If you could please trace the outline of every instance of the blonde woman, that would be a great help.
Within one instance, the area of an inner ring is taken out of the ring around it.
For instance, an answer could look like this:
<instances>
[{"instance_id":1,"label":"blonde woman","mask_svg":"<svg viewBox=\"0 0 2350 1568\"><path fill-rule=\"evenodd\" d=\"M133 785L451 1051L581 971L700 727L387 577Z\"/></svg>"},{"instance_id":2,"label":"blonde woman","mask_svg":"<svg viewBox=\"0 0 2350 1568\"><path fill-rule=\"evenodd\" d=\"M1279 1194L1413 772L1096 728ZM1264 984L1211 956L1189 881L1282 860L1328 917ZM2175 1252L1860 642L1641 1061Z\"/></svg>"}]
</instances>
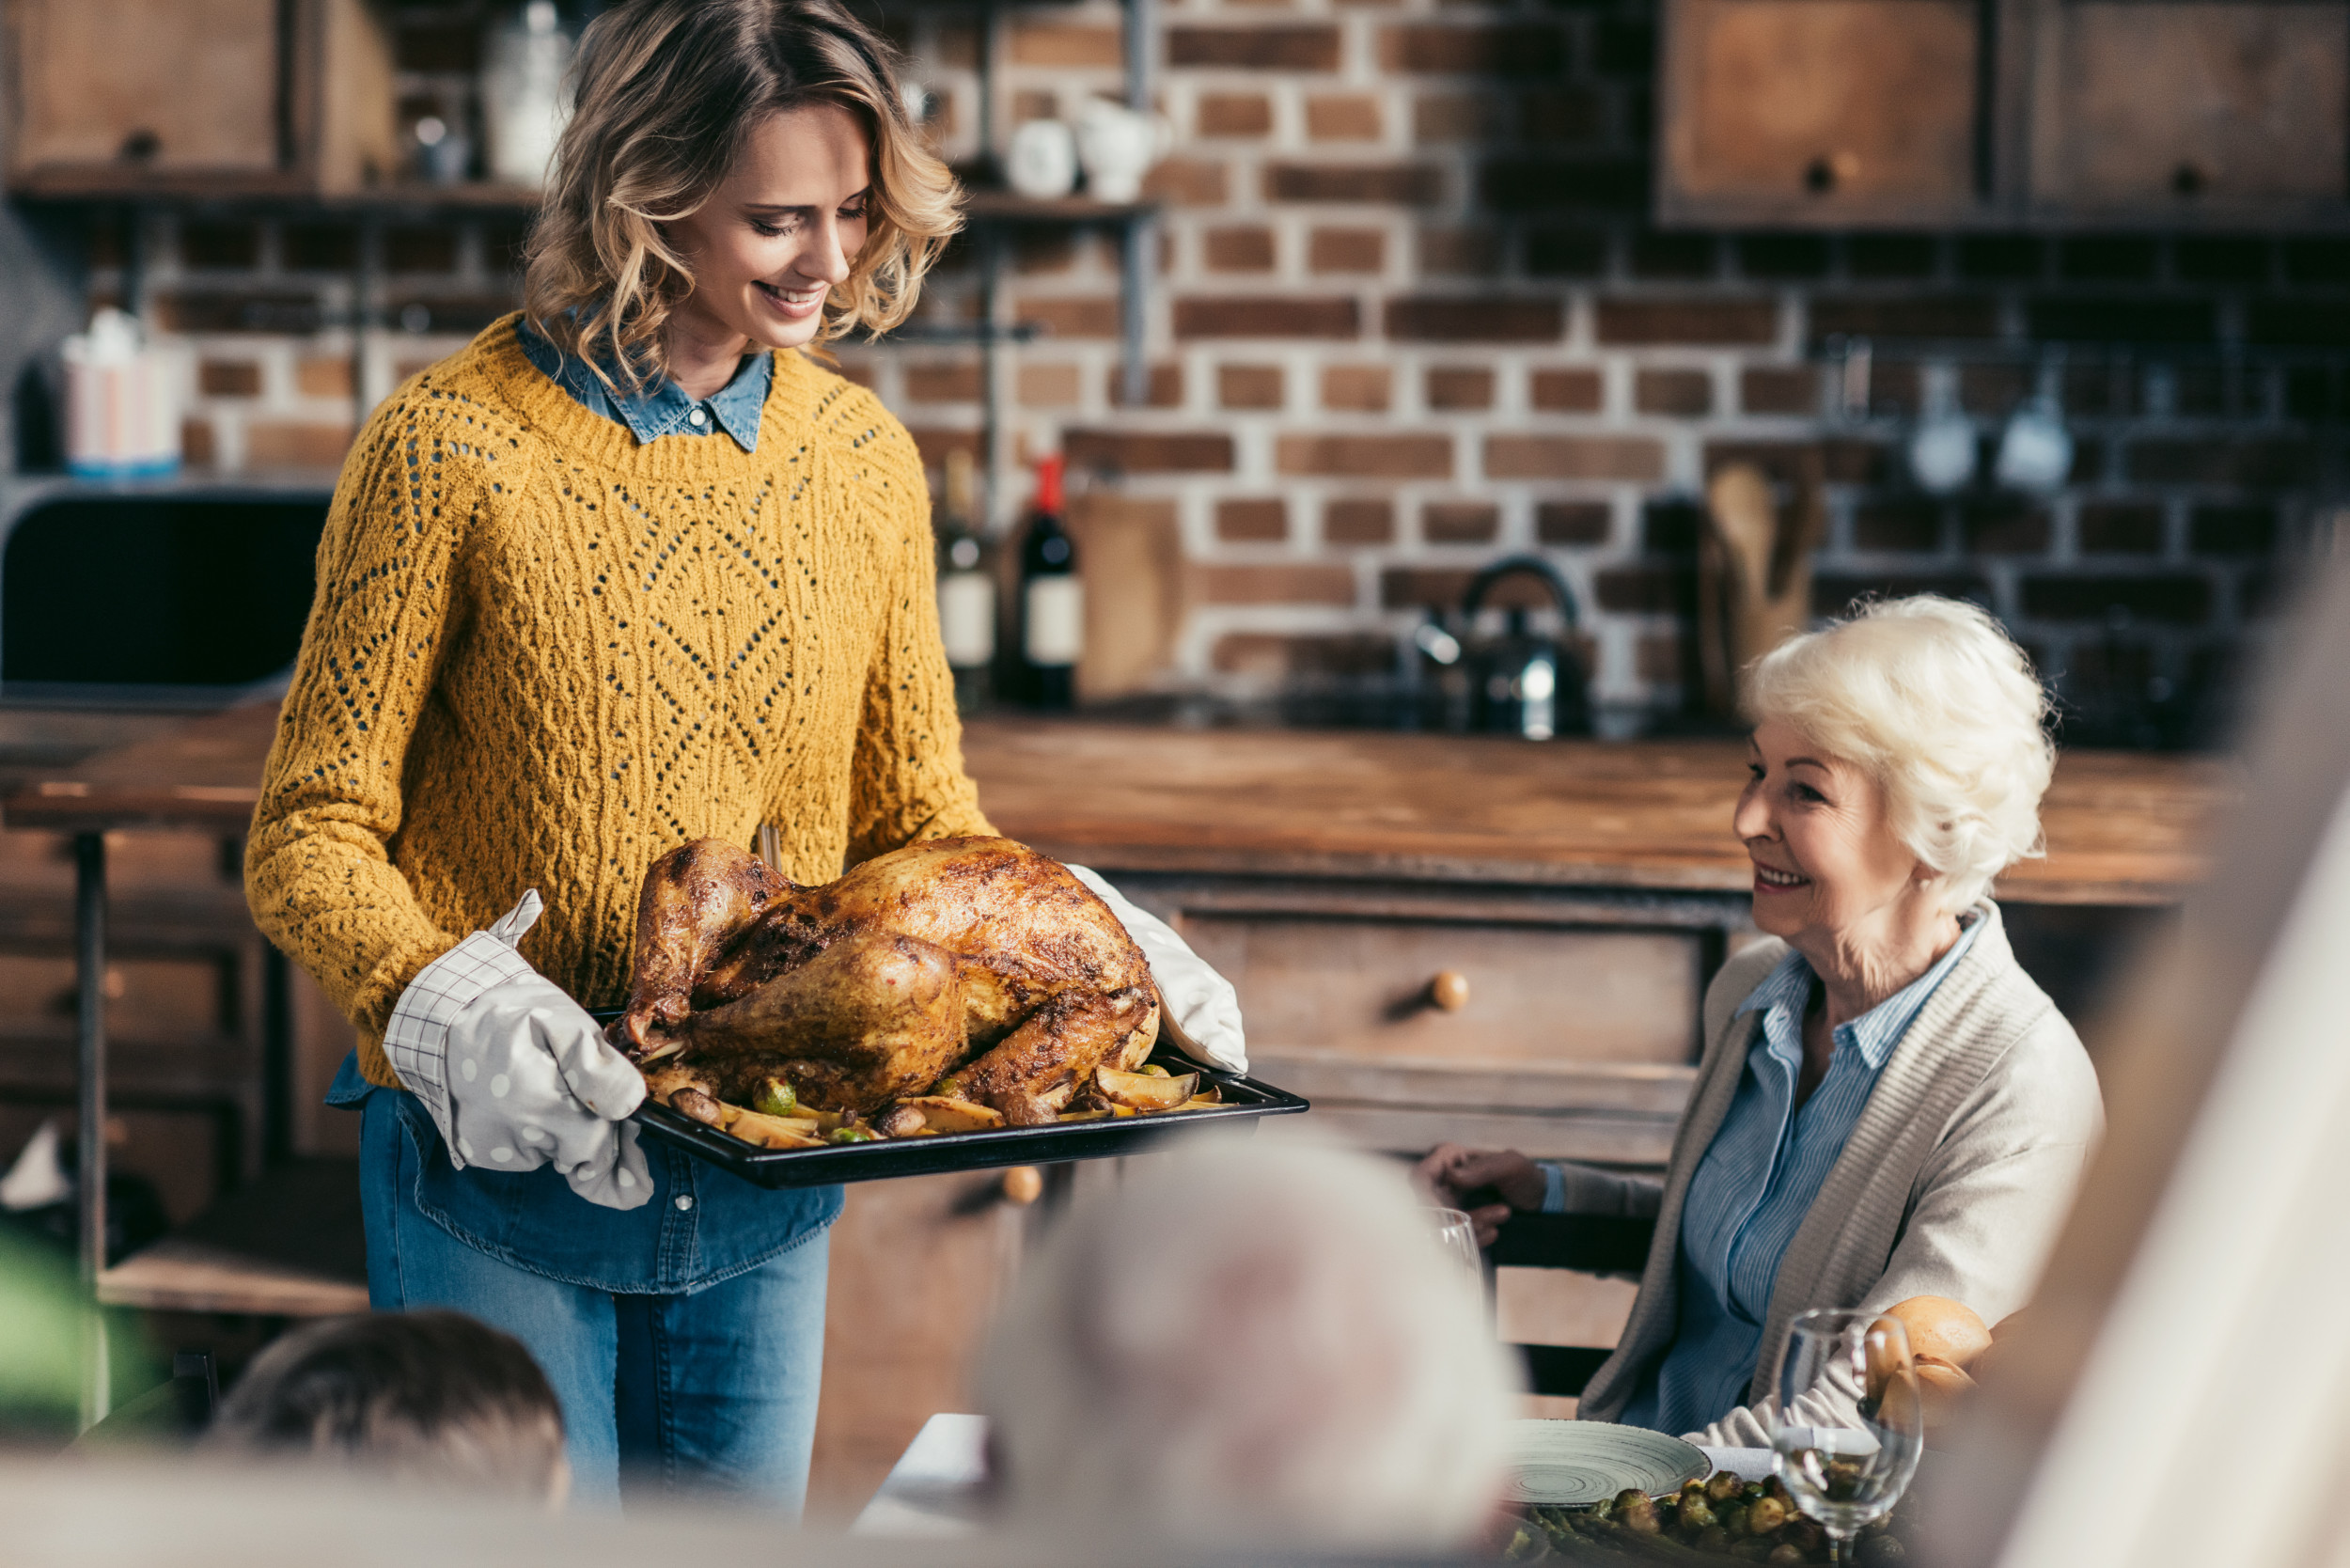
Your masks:
<instances>
[{"instance_id":1,"label":"blonde woman","mask_svg":"<svg viewBox=\"0 0 2350 1568\"><path fill-rule=\"evenodd\" d=\"M634 1137L642 1082L581 1007L623 996L639 886L653 858L698 836L751 844L761 823L780 827L786 873L807 884L918 839L990 832L967 776L934 616L926 477L908 434L872 397L797 352L849 329L898 322L957 218L953 182L910 127L885 44L833 0L627 0L587 28L575 74L576 100L531 245L524 310L397 389L368 422L345 464L318 560L319 588L248 845L247 895L262 929L317 977L360 1034L330 1100L364 1107L362 1158L370 1294L376 1308L456 1307L523 1340L559 1395L579 1493L612 1497L624 1468L653 1482L723 1487L791 1511L803 1497L821 1371L828 1228L839 1189L766 1192Z\"/></svg>"},{"instance_id":2,"label":"blonde woman","mask_svg":"<svg viewBox=\"0 0 2350 1568\"><path fill-rule=\"evenodd\" d=\"M2023 654L1982 610L1928 596L1872 604L1855 619L1790 640L1757 664L1749 690L1749 778L1731 821L1753 863L1754 924L1768 935L1725 964L1703 1000L1705 1051L1663 1183L1447 1146L1428 1156L1420 1175L1452 1200L1490 1188L1503 1199L1474 1215L1485 1240L1513 1208L1655 1216L1656 1235L1623 1338L1584 1392L1579 1412L1731 1446L1763 1446L1788 1320L1810 1307L1883 1308L1919 1294L1956 1299L1994 1325L2028 1299L2103 1120L2095 1073L2072 1027L2016 962L1987 888L1999 870L2040 850L2039 804L2054 772L2043 693Z\"/></svg>"}]
</instances>

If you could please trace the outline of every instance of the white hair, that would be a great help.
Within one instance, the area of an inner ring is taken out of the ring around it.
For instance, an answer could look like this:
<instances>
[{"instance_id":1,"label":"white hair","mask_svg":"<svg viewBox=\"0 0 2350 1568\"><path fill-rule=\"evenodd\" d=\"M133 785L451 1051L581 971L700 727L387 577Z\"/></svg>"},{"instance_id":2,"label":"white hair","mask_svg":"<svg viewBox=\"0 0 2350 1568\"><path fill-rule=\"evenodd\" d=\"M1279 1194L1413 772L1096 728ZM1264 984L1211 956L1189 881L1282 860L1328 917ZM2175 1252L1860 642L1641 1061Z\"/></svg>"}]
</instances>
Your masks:
<instances>
[{"instance_id":1,"label":"white hair","mask_svg":"<svg viewBox=\"0 0 2350 1568\"><path fill-rule=\"evenodd\" d=\"M976 1380L1015 1523L1090 1536L1120 1531L1129 1543L1449 1552L1471 1543L1498 1499L1519 1379L1512 1357L1496 1341L1469 1273L1439 1249L1429 1216L1396 1166L1293 1140L1202 1138L1182 1151L1131 1161L1118 1188L1074 1205L1024 1271L982 1355Z\"/></svg>"},{"instance_id":2,"label":"white hair","mask_svg":"<svg viewBox=\"0 0 2350 1568\"><path fill-rule=\"evenodd\" d=\"M2046 730L2048 698L2023 651L1982 608L1930 594L1865 604L1855 618L1786 641L1751 666L1744 701L1750 723L1779 720L1831 755L1864 769L1883 786L1893 829L1917 858L1947 879L1946 906L1955 911L1970 905L2008 864L2044 853L2038 807L2053 775L2056 751Z\"/></svg>"}]
</instances>

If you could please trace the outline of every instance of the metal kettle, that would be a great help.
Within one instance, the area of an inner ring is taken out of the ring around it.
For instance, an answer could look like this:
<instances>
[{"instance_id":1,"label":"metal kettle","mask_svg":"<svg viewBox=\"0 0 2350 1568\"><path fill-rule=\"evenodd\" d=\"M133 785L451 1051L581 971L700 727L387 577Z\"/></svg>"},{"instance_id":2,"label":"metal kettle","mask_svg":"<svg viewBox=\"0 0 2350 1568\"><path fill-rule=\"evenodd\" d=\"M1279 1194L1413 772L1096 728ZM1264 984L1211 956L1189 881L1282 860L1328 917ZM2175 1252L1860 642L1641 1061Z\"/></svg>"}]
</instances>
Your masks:
<instances>
[{"instance_id":1,"label":"metal kettle","mask_svg":"<svg viewBox=\"0 0 2350 1568\"><path fill-rule=\"evenodd\" d=\"M1568 584L1551 563L1536 556L1511 556L1480 570L1465 589L1459 618L1466 635L1461 657L1468 678L1468 726L1472 730L1542 740L1589 729L1587 674L1572 641L1578 619L1577 604ZM1476 619L1491 588L1504 578L1519 574L1534 576L1547 587L1564 623L1559 636L1536 635L1525 608L1509 608L1503 633L1490 638L1476 635Z\"/></svg>"}]
</instances>

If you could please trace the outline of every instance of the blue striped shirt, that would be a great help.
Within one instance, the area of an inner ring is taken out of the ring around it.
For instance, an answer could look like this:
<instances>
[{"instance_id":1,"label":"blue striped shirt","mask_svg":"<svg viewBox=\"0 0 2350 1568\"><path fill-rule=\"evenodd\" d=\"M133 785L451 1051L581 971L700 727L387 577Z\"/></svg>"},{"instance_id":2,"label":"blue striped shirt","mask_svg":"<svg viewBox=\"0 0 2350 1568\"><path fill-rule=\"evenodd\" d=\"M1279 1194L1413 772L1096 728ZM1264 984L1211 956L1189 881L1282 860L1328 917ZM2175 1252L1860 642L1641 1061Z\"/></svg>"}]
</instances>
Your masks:
<instances>
[{"instance_id":1,"label":"blue striped shirt","mask_svg":"<svg viewBox=\"0 0 2350 1568\"><path fill-rule=\"evenodd\" d=\"M1672 1346L1622 1412L1622 1421L1677 1435L1702 1428L1744 1403L1760 1353L1760 1337L1779 1264L1901 1039L1945 977L1971 946L1983 922L1970 917L1959 939L1923 976L1857 1018L1837 1027L1828 1072L1799 1110L1793 1108L1803 1064L1802 1027L1816 979L1805 958L1791 950L1737 1010L1760 1014L1761 1023L1733 1101L1691 1179L1683 1211L1677 1271L1678 1324Z\"/></svg>"}]
</instances>

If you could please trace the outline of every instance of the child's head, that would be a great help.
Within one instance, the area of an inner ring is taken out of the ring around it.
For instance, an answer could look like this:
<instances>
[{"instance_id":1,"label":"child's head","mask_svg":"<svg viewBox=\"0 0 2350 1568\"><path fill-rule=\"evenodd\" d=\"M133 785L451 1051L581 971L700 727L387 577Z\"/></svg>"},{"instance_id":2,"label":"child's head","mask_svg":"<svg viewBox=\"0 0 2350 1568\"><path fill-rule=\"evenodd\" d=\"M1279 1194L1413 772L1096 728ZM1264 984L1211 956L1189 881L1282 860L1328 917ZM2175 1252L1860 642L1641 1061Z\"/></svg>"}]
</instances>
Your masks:
<instances>
[{"instance_id":1,"label":"child's head","mask_svg":"<svg viewBox=\"0 0 2350 1568\"><path fill-rule=\"evenodd\" d=\"M389 1476L483 1489L558 1505L570 1487L560 1407L544 1375L520 1341L458 1312L426 1310L321 1321L290 1331L258 1356L222 1403L208 1442L258 1456L315 1457Z\"/></svg>"}]
</instances>

